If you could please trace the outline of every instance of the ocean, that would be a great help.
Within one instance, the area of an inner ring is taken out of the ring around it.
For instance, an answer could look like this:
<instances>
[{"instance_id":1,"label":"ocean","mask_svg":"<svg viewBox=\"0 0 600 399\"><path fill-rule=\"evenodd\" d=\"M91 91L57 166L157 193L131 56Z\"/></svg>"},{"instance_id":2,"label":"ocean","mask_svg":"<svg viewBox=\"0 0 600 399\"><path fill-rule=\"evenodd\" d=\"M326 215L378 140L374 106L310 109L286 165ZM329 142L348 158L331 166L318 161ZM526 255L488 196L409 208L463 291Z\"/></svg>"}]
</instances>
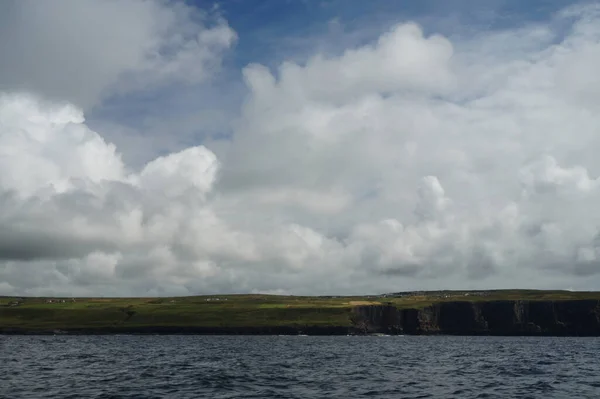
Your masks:
<instances>
[{"instance_id":1,"label":"ocean","mask_svg":"<svg viewBox=\"0 0 600 399\"><path fill-rule=\"evenodd\" d=\"M600 398L600 338L397 336L182 336L124 336L0 336L0 398L20 399L33 398L145 398L304 398L520 398Z\"/></svg>"}]
</instances>

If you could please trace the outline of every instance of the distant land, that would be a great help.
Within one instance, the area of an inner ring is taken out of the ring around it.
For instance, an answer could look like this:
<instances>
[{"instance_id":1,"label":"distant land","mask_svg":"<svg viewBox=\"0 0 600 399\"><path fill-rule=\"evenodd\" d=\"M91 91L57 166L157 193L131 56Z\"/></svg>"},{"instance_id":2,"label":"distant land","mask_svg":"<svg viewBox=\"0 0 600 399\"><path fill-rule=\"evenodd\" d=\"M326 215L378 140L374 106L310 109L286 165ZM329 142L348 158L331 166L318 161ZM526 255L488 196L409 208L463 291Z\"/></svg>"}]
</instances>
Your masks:
<instances>
[{"instance_id":1,"label":"distant land","mask_svg":"<svg viewBox=\"0 0 600 399\"><path fill-rule=\"evenodd\" d=\"M461 335L503 335L600 336L600 292L547 291L535 290L491 290L487 291L420 291L361 296L288 296L266 295L221 295L149 298L0 297L0 334L275 334L340 335L354 334Z\"/></svg>"}]
</instances>

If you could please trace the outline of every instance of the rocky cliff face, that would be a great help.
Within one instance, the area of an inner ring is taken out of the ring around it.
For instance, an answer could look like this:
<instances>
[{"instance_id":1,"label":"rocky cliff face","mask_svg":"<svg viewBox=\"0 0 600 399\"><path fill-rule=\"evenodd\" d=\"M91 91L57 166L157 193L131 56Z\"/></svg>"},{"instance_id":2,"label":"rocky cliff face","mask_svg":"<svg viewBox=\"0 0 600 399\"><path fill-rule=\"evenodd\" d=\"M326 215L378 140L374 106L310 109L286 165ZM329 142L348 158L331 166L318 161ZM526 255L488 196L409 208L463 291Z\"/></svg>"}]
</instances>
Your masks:
<instances>
[{"instance_id":1,"label":"rocky cliff face","mask_svg":"<svg viewBox=\"0 0 600 399\"><path fill-rule=\"evenodd\" d=\"M443 302L421 309L397 309L391 305L361 306L354 308L351 317L354 333L421 334L478 335L545 335L568 336L600 336L600 300L570 300L568 301L498 301L476 302Z\"/></svg>"}]
</instances>

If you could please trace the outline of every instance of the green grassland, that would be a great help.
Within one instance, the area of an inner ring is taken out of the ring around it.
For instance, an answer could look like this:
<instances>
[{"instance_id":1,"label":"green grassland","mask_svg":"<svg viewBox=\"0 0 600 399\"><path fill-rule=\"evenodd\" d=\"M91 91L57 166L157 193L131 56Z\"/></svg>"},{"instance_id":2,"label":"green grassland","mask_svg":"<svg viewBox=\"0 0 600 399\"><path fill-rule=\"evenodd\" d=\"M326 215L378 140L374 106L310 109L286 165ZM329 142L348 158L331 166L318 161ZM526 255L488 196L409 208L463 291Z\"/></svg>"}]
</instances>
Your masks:
<instances>
[{"instance_id":1,"label":"green grassland","mask_svg":"<svg viewBox=\"0 0 600 399\"><path fill-rule=\"evenodd\" d=\"M488 290L486 291L433 291L399 294L386 298L382 298L382 302L390 302L398 308L422 308L440 302L469 301L467 302L498 301L506 300L515 301L551 301L580 300L589 299L600 300L600 292L592 291L573 291L551 290Z\"/></svg>"},{"instance_id":2,"label":"green grassland","mask_svg":"<svg viewBox=\"0 0 600 399\"><path fill-rule=\"evenodd\" d=\"M398 308L422 308L438 302L451 301L534 300L600 299L600 292L541 291L529 290L501 290L497 291L452 291L420 292L348 297L322 297L255 295L222 295L158 298L33 298L0 297L0 329L19 329L29 331L83 329L89 330L107 328L115 330L131 328L157 327L210 327L214 328L273 327L287 326L300 328L304 326L327 327L349 327L351 310L354 306L373 304L392 304Z\"/></svg>"}]
</instances>

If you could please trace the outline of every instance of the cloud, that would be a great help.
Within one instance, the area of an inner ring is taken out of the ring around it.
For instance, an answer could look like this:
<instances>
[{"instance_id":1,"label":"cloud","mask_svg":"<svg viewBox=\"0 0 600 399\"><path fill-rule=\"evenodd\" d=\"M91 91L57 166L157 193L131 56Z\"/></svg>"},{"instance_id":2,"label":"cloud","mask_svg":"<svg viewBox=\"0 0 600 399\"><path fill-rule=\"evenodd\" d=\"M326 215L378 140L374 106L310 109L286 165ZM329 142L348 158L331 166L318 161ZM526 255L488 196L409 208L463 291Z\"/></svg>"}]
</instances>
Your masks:
<instances>
[{"instance_id":1,"label":"cloud","mask_svg":"<svg viewBox=\"0 0 600 399\"><path fill-rule=\"evenodd\" d=\"M83 124L84 120L82 112L70 104L60 105L39 102L30 95L0 95L0 117L2 129L0 133L0 144L2 155L0 159L0 167L11 173L3 173L0 179L2 187L23 196L29 196L37 190L46 187L62 192L74 184L76 179L80 178L93 183L108 180L118 181L124 178L124 166L114 146L104 142L101 136L91 131Z\"/></svg>"},{"instance_id":2,"label":"cloud","mask_svg":"<svg viewBox=\"0 0 600 399\"><path fill-rule=\"evenodd\" d=\"M247 83L254 95L266 102L276 89L284 90L293 95L293 99L299 102L307 100L326 101L339 104L374 93L388 93L400 90L428 91L434 93L442 91L452 83L452 77L447 68L449 59L452 55L452 46L448 40L440 36L423 37L422 29L413 23L397 25L389 32L382 35L374 45L346 50L342 56L330 58L320 55L313 56L303 67L291 62L284 62L279 68L279 82L274 82L268 71L258 65L247 67L244 72ZM293 106L294 101L289 101L284 105Z\"/></svg>"},{"instance_id":3,"label":"cloud","mask_svg":"<svg viewBox=\"0 0 600 399\"><path fill-rule=\"evenodd\" d=\"M416 289L521 287L597 289L600 285L600 204L598 142L600 91L595 88L596 52L600 47L600 13L596 7L565 9L548 22L500 32L484 32L461 40L426 34L413 23L398 24L371 44L350 49L338 55L318 54L302 63L286 62L274 70L254 63L242 69L248 93L230 139L209 142L158 157L137 168L125 163L116 147L86 125L81 107L15 92L0 97L0 167L11 172L0 174L0 294L151 295L224 292L369 293Z\"/></svg>"},{"instance_id":4,"label":"cloud","mask_svg":"<svg viewBox=\"0 0 600 399\"><path fill-rule=\"evenodd\" d=\"M176 82L194 83L204 80L219 67L222 57L235 41L237 35L223 20L180 3L171 4L162 0L112 0L99 2L91 0L67 0L54 3L31 0L10 0L0 5L0 52L3 60L0 72L0 90L28 90L59 100L66 100L84 108L90 108L108 96L149 89Z\"/></svg>"},{"instance_id":5,"label":"cloud","mask_svg":"<svg viewBox=\"0 0 600 399\"><path fill-rule=\"evenodd\" d=\"M175 154L171 154L167 156L158 158L147 164L141 172L139 178L139 185L146 190L155 192L158 195L164 195L168 197L179 197L190 189L199 194L209 192L215 180L218 167L218 163L215 155L210 151L204 147L192 147Z\"/></svg>"},{"instance_id":6,"label":"cloud","mask_svg":"<svg viewBox=\"0 0 600 399\"><path fill-rule=\"evenodd\" d=\"M595 133L598 91L594 89L595 48L599 45L596 7L566 9L546 24L537 24L510 31L483 33L456 43L437 36L426 37L412 24L400 24L384 35L373 45L347 51L337 58L313 57L304 64L283 63L275 72L253 64L244 70L251 93L243 110L243 120L224 162L220 188L238 194L252 187L270 188L274 192L293 186L320 192L332 186L350 197L351 207L321 223L309 220L322 231L342 229L343 247L364 260L357 263L357 270L397 275L414 275L420 286L428 278L455 280L453 285L504 284L515 276L538 273L541 286L554 278L548 270L570 274L579 264L578 246L587 246L597 234L597 221L588 219L597 192L595 176L600 172L592 150L598 144ZM528 235L530 226L555 226L539 236ZM286 214L293 221L308 220L302 213ZM572 60L582 60L577 74ZM558 31L568 25L564 38ZM268 157L256 157L255 153L267 153Z\"/></svg>"}]
</instances>

